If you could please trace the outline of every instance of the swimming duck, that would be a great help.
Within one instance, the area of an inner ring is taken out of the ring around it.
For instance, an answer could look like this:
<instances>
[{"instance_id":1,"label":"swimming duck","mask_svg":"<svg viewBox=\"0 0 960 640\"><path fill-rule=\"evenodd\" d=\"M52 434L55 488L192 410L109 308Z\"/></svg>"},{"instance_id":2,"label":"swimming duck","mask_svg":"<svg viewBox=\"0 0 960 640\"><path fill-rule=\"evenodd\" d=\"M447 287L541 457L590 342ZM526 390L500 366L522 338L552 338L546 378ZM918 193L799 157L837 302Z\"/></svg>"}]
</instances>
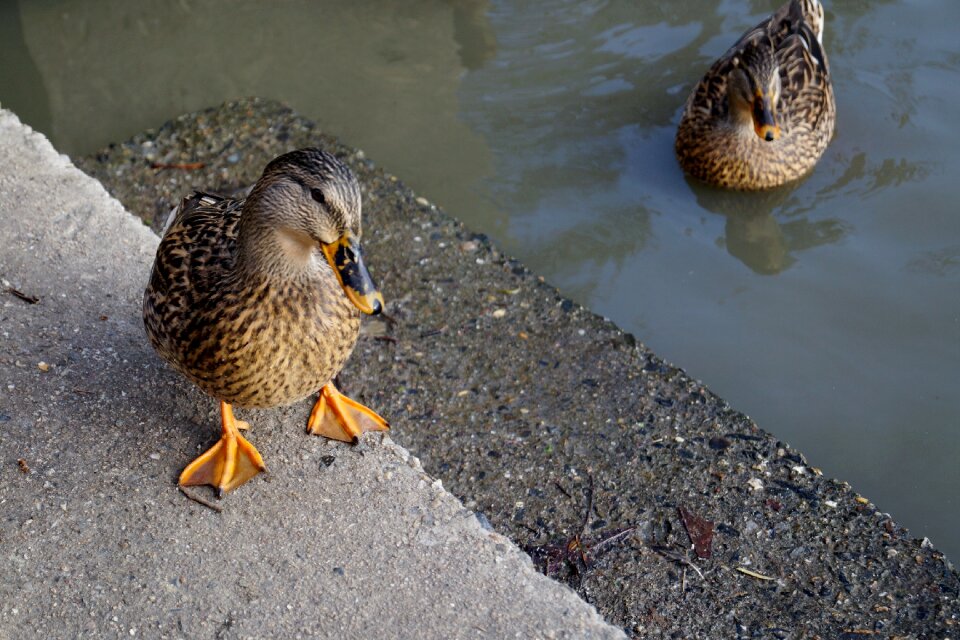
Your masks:
<instances>
[{"instance_id":1,"label":"swimming duck","mask_svg":"<svg viewBox=\"0 0 960 640\"><path fill-rule=\"evenodd\" d=\"M147 335L156 351L176 369L221 403L221 440L186 467L179 478L180 486L212 484L220 496L244 483L266 468L258 451L239 431L250 426L234 417L232 405L263 408L294 403L320 390L307 424L308 432L343 441L355 441L365 431L389 429L384 418L340 393L331 381L347 360L358 338L361 313L378 314L385 303L364 264L361 246L361 200L359 184L350 169L332 155L314 147L286 153L270 162L246 199L232 199L199 192L185 198L173 214L159 246L143 302L143 317Z\"/></svg>"},{"instance_id":2,"label":"swimming duck","mask_svg":"<svg viewBox=\"0 0 960 640\"><path fill-rule=\"evenodd\" d=\"M815 165L830 141L835 129L835 104L827 57L822 45L824 14L819 0L791 0L768 18L742 36L709 70L687 100L676 137L675 150L681 166L690 175L720 187L745 190L770 189L803 176Z\"/></svg>"}]
</instances>

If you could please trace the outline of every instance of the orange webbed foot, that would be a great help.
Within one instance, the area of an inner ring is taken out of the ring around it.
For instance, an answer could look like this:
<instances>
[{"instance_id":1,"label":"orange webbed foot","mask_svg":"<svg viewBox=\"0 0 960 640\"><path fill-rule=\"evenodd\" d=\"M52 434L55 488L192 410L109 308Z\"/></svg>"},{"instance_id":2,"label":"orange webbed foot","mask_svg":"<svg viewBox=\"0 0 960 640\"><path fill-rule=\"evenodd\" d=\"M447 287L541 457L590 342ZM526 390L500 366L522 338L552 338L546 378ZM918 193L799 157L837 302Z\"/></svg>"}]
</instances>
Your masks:
<instances>
[{"instance_id":1,"label":"orange webbed foot","mask_svg":"<svg viewBox=\"0 0 960 640\"><path fill-rule=\"evenodd\" d=\"M387 431L390 425L380 416L372 410L340 393L332 383L328 383L320 391L320 395L311 412L307 427L308 433L346 442L356 442L362 434L368 431Z\"/></svg>"},{"instance_id":2,"label":"orange webbed foot","mask_svg":"<svg viewBox=\"0 0 960 640\"><path fill-rule=\"evenodd\" d=\"M261 456L254 446L240 434L239 430L249 428L248 424L235 418L229 403L221 402L222 432L221 439L212 447L189 464L180 475L179 484L183 486L210 485L216 488L219 496L240 486L255 476L266 468Z\"/></svg>"}]
</instances>

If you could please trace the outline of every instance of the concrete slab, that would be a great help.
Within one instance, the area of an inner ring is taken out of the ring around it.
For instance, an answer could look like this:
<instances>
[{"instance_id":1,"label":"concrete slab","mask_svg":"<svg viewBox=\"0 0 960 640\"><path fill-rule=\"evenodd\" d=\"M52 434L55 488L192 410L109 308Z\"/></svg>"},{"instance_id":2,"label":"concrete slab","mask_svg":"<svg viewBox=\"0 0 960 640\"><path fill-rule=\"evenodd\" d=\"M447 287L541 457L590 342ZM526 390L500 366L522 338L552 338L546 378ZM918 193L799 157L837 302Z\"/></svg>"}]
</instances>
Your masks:
<instances>
[{"instance_id":1,"label":"concrete slab","mask_svg":"<svg viewBox=\"0 0 960 640\"><path fill-rule=\"evenodd\" d=\"M149 347L140 323L140 300L158 238L65 157L8 111L0 111L0 452L0 638L111 637L562 638L614 638L623 636L569 589L538 574L525 554L506 538L482 527L472 513L423 471L417 460L386 437L369 437L357 449L305 436L303 406L239 414L253 423L252 437L271 472L223 500L221 513L187 500L174 486L179 469L217 438L216 404L165 366Z\"/></svg>"}]
</instances>

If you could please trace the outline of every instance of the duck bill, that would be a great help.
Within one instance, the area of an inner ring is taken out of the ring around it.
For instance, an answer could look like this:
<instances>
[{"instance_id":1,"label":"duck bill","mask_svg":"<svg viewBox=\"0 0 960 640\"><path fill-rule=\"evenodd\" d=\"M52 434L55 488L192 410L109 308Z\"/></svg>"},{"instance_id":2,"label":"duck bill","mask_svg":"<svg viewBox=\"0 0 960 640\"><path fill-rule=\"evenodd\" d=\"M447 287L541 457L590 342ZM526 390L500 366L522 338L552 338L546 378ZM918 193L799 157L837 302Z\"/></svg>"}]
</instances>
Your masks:
<instances>
[{"instance_id":1,"label":"duck bill","mask_svg":"<svg viewBox=\"0 0 960 640\"><path fill-rule=\"evenodd\" d=\"M781 130L777 123L775 109L772 101L769 96L757 95L754 100L753 109L753 118L756 134L762 139L769 142L780 138Z\"/></svg>"},{"instance_id":2,"label":"duck bill","mask_svg":"<svg viewBox=\"0 0 960 640\"><path fill-rule=\"evenodd\" d=\"M350 301L365 314L374 315L378 314L383 310L384 304L383 298L372 278L363 261L361 245L358 239L348 232L333 243L327 244L321 244L325 257L337 276L339 282Z\"/></svg>"}]
</instances>

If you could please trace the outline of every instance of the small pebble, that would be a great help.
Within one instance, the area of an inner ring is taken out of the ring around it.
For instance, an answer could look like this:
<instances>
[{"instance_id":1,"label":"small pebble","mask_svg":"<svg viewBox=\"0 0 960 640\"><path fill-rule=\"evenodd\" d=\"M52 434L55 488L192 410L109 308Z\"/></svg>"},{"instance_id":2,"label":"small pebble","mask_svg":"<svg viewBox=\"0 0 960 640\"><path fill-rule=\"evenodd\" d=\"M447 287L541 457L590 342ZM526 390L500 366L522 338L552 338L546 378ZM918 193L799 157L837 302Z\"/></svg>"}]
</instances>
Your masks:
<instances>
[{"instance_id":1,"label":"small pebble","mask_svg":"<svg viewBox=\"0 0 960 640\"><path fill-rule=\"evenodd\" d=\"M475 512L474 515L477 520L482 528L488 531L494 531L494 527L485 514L481 512Z\"/></svg>"}]
</instances>

